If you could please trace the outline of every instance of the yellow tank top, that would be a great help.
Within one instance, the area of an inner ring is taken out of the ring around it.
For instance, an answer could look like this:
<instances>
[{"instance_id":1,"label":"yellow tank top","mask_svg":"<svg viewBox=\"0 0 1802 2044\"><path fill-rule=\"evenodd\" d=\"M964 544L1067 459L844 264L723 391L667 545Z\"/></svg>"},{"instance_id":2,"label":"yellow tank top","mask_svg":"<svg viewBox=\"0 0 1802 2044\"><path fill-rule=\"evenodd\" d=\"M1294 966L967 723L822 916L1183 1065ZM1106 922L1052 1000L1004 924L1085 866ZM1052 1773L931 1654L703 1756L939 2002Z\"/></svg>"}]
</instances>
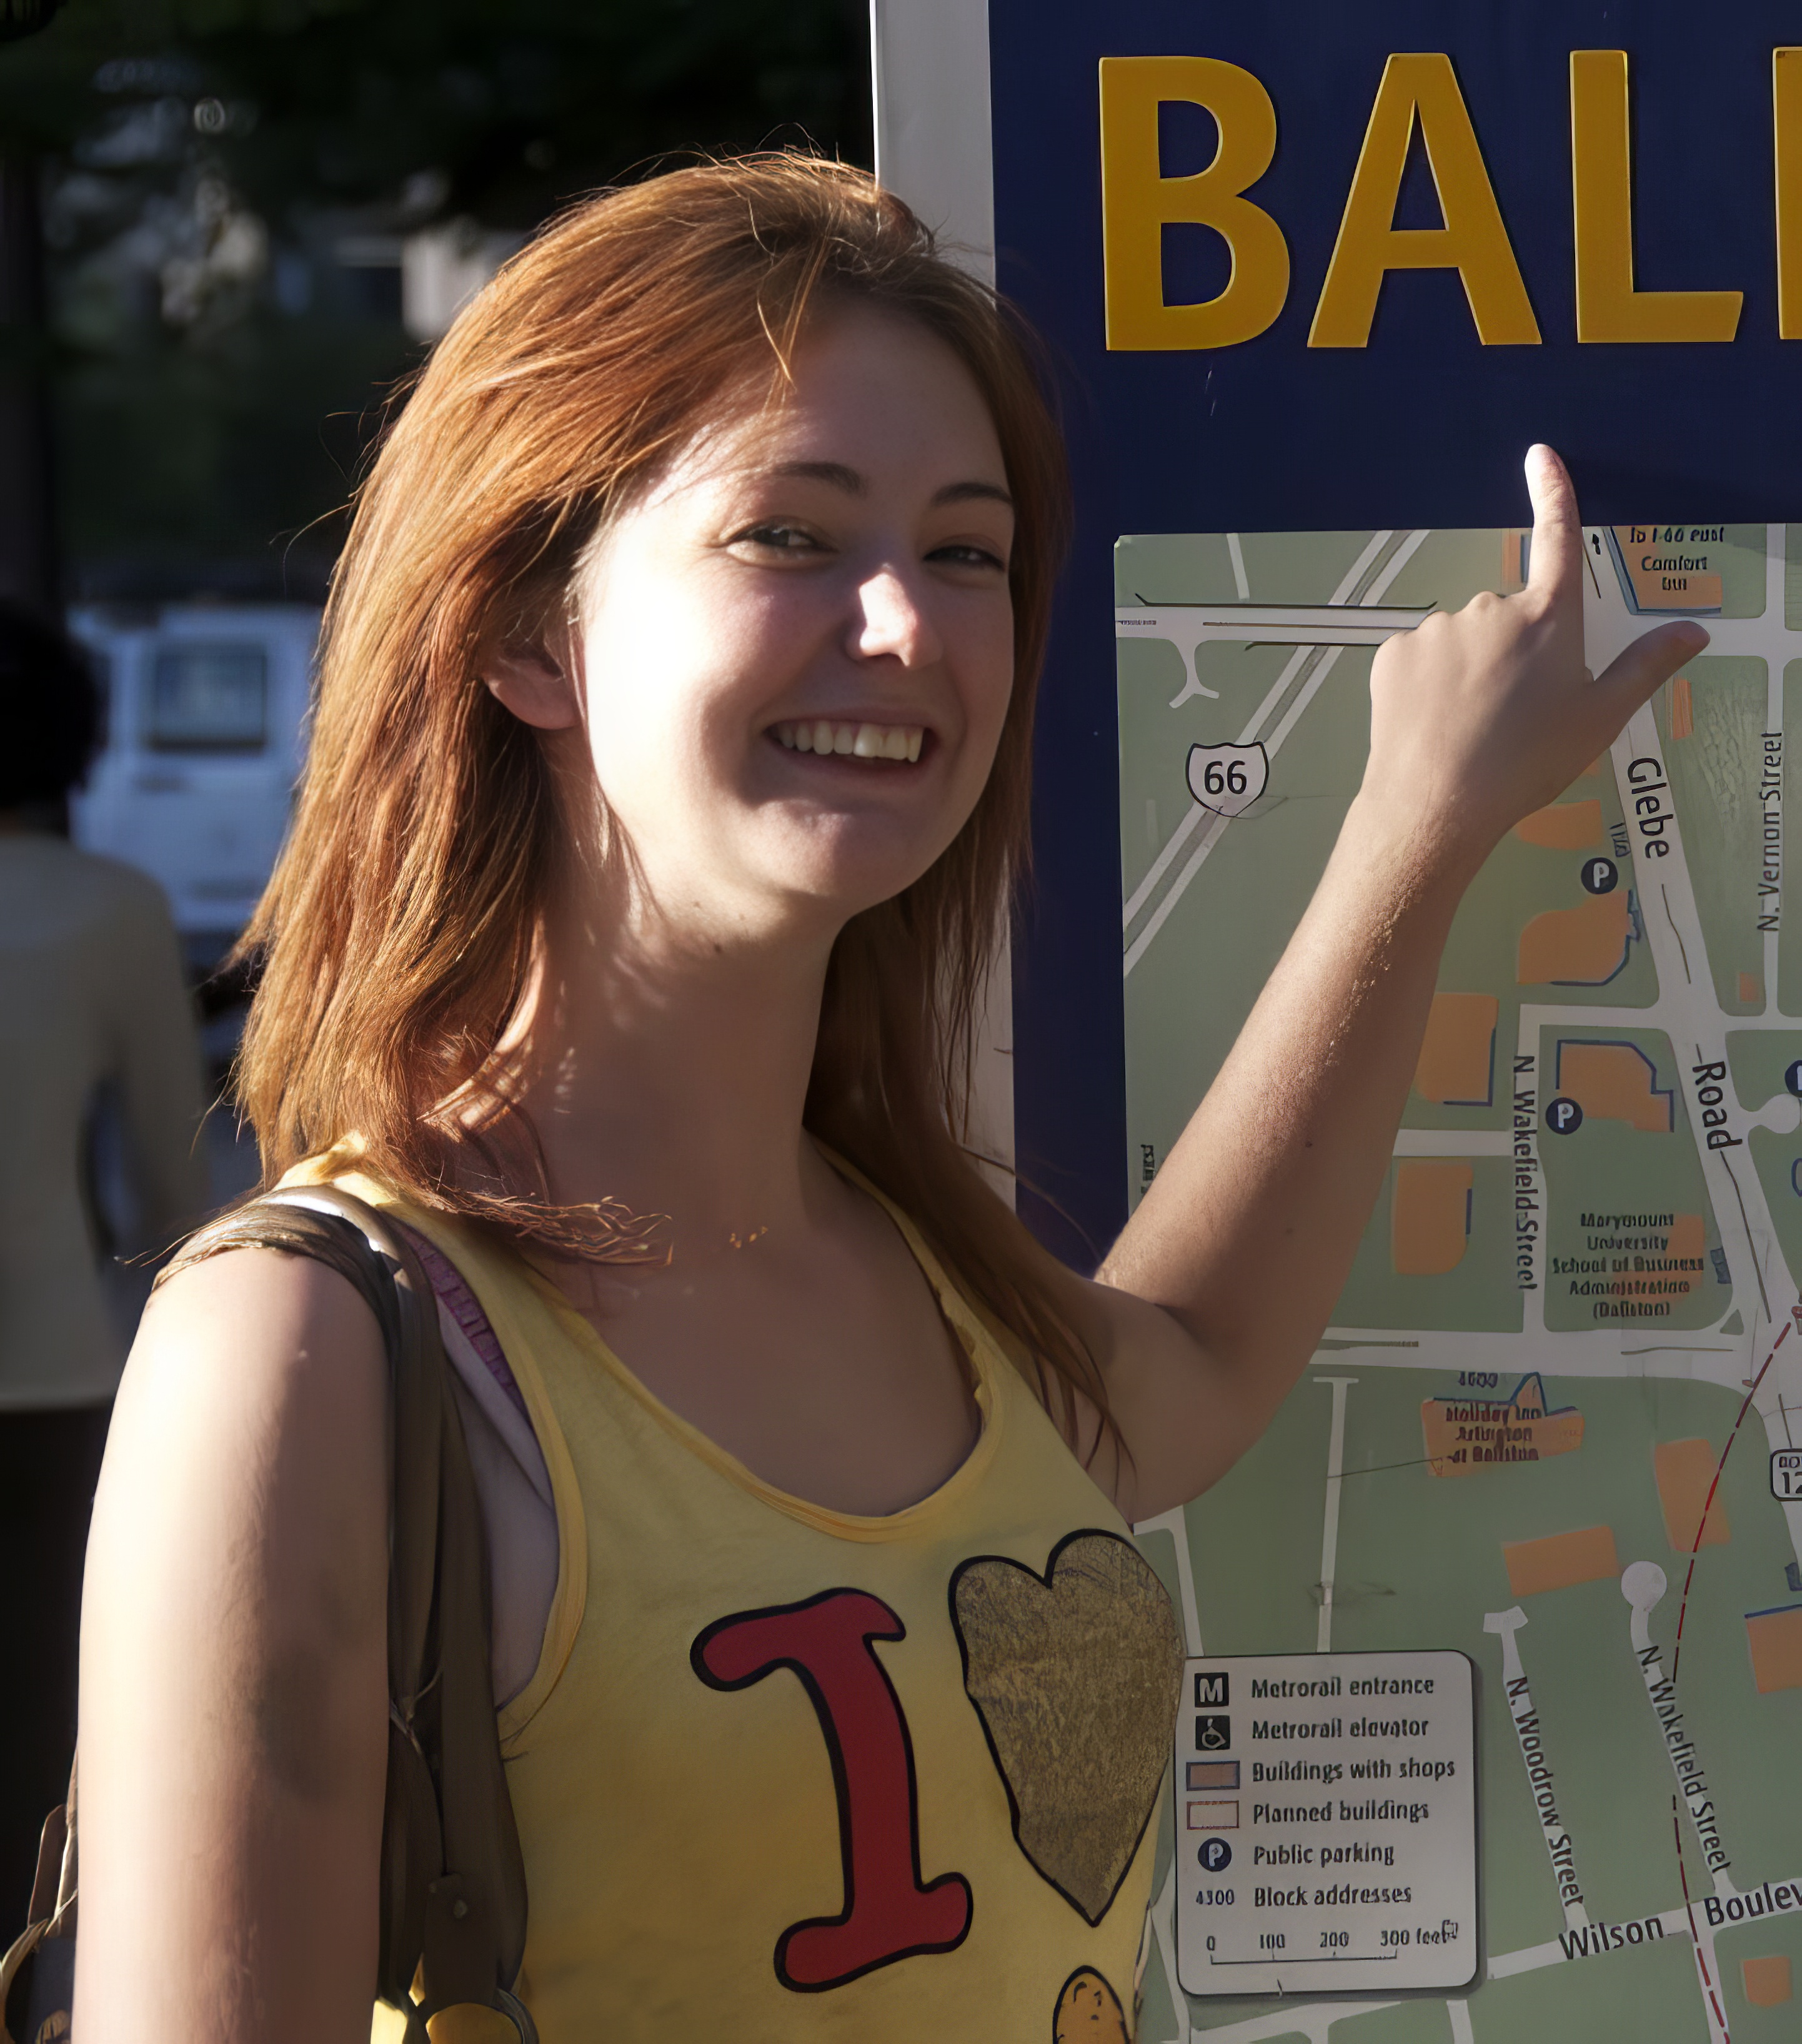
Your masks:
<instances>
[{"instance_id":1,"label":"yellow tank top","mask_svg":"<svg viewBox=\"0 0 1802 2044\"><path fill-rule=\"evenodd\" d=\"M526 1401L551 1476L560 1548L558 1581L536 1673L499 1717L528 1877L530 1924L521 1989L545 2044L754 2044L1128 2043L1155 1850L1151 1819L1168 1755L1183 1651L1168 1599L1112 1505L1073 1458L1039 1403L905 1216L889 1208L972 1362L982 1432L965 1464L932 1496L889 1517L826 1511L768 1485L646 1391L555 1288L511 1254L397 1200L367 1178L336 1174L345 1189L398 1212L455 1263L487 1314ZM374 2037L399 2036L398 2020L378 2010ZM437 2043L465 2031L435 2022Z\"/></svg>"}]
</instances>

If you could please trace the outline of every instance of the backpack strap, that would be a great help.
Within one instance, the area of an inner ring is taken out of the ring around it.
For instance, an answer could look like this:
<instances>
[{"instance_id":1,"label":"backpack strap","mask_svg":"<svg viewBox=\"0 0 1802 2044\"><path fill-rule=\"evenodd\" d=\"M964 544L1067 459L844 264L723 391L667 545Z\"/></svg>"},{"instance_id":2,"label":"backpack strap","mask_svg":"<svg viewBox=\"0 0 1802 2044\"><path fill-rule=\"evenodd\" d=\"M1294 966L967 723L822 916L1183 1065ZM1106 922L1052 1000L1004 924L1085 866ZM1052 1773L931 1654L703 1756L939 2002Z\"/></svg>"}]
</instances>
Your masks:
<instances>
[{"instance_id":1,"label":"backpack strap","mask_svg":"<svg viewBox=\"0 0 1802 2044\"><path fill-rule=\"evenodd\" d=\"M286 1188L249 1201L193 1235L157 1279L232 1248L256 1246L313 1258L347 1279L370 1306L381 1329L390 1366L393 1451L387 1627L390 1724L380 1873L378 1996L405 2015L408 2044L428 2044L427 2019L454 2004L485 2004L507 2015L524 2044L538 2044L534 2021L515 1994L526 1938L527 1897L522 1856L500 1751L490 1666L489 1584L479 1502L438 1324L435 1293L410 1243L374 1208L332 1186ZM30 1926L0 1967L0 1996L24 1989L30 2001L69 1971L75 1930L74 1777L68 1804L48 1823ZM39 1979L53 1950L61 1962Z\"/></svg>"},{"instance_id":2,"label":"backpack strap","mask_svg":"<svg viewBox=\"0 0 1802 2044\"><path fill-rule=\"evenodd\" d=\"M435 1293L419 1258L399 1229L366 1203L332 1186L286 1188L248 1203L192 1238L168 1268L170 1272L232 1247L256 1245L315 1258L351 1281L375 1314L389 1357L394 1425L388 1623L390 1737L382 1852L378 1995L407 2015L409 2038L425 2044L425 2020L447 2006L475 2002L503 2010L527 2044L536 2044L536 2027L513 1992L523 1958L528 1908L524 1865L500 1750L490 1669L490 1594L478 1498L439 1328ZM417 1973L425 2000L413 2001Z\"/></svg>"}]
</instances>

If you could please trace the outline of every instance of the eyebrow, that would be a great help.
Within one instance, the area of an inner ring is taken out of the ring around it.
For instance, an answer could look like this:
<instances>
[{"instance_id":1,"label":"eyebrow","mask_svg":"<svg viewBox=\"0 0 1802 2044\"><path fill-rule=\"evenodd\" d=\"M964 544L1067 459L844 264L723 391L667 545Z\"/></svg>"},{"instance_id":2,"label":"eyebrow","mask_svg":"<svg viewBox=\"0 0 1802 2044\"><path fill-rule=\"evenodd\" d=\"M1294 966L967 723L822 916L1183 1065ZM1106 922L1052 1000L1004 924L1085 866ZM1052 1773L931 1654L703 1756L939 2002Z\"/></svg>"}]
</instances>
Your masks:
<instances>
[{"instance_id":1,"label":"eyebrow","mask_svg":"<svg viewBox=\"0 0 1802 2044\"><path fill-rule=\"evenodd\" d=\"M829 461L796 461L780 464L768 471L774 478L820 481L841 490L859 498L868 495L868 478L846 464ZM1014 502L1009 493L1001 486L976 478L950 483L936 493L932 501L935 507L973 501L990 501L1012 509Z\"/></svg>"}]
</instances>

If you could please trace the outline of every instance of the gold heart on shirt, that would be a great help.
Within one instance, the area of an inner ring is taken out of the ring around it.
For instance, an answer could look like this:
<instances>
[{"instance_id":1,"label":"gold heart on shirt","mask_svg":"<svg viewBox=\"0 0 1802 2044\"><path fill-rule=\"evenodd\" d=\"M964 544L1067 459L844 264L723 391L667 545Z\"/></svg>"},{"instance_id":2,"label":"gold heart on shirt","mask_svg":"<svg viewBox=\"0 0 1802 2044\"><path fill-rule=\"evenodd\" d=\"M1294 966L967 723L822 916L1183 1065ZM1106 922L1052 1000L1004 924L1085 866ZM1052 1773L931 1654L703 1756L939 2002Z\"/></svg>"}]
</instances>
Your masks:
<instances>
[{"instance_id":1,"label":"gold heart on shirt","mask_svg":"<svg viewBox=\"0 0 1802 2044\"><path fill-rule=\"evenodd\" d=\"M1167 1594L1151 1566L1129 1542L1108 1531L1085 1529L1069 1535L1053 1550L1043 1576L1007 1558L983 1555L960 1563L951 1580L951 1612L962 1650L966 1684L1009 1800L1016 1838L1028 1862L1093 1927L1104 1918L1135 1854L1163 1778L1180 1693L1185 1650Z\"/></svg>"}]
</instances>

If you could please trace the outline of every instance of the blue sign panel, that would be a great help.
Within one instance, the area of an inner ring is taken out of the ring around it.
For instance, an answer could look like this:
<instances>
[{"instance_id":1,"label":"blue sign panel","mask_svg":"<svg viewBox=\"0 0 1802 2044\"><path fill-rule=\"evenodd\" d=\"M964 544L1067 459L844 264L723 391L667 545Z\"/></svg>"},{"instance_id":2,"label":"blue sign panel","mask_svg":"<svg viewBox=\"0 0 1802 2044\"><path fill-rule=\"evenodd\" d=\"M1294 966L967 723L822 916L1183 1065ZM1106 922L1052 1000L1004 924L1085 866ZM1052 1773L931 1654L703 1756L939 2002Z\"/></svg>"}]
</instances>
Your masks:
<instances>
[{"instance_id":1,"label":"blue sign panel","mask_svg":"<svg viewBox=\"0 0 1802 2044\"><path fill-rule=\"evenodd\" d=\"M1796 510L1802 445L1802 64L1795 10L1752 0L1706 17L1671 1L1520 0L1513 6L1401 0L1356 9L1311 0L1228 9L1142 0L1078 7L1053 0L990 0L995 237L999 280L1055 344L1077 483L1078 524L1041 708L1035 895L1016 955L1016 1106L1024 1210L1072 1261L1093 1260L1124 1219L1112 546L1121 534L1516 526L1526 518L1520 460L1535 439L1565 454L1591 521L1776 521Z\"/></svg>"}]
</instances>

